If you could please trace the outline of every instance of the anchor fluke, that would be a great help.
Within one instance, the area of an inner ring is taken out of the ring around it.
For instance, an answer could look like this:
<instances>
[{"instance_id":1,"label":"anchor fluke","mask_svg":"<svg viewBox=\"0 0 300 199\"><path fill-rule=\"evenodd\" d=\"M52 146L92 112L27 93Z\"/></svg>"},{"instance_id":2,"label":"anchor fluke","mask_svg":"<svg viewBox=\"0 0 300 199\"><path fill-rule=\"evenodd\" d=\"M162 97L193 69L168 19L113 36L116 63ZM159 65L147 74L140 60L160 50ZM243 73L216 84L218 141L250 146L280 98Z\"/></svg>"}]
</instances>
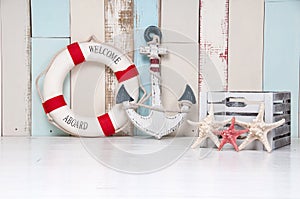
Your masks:
<instances>
[{"instance_id":1,"label":"anchor fluke","mask_svg":"<svg viewBox=\"0 0 300 199\"><path fill-rule=\"evenodd\" d=\"M116 104L120 104L124 102L128 101L130 102L135 100L128 94L127 90L126 90L124 85L122 85L119 90L116 98Z\"/></svg>"},{"instance_id":2,"label":"anchor fluke","mask_svg":"<svg viewBox=\"0 0 300 199\"><path fill-rule=\"evenodd\" d=\"M187 83L185 90L183 94L178 101L189 101L193 104L196 104L196 99L193 91L189 85Z\"/></svg>"}]
</instances>

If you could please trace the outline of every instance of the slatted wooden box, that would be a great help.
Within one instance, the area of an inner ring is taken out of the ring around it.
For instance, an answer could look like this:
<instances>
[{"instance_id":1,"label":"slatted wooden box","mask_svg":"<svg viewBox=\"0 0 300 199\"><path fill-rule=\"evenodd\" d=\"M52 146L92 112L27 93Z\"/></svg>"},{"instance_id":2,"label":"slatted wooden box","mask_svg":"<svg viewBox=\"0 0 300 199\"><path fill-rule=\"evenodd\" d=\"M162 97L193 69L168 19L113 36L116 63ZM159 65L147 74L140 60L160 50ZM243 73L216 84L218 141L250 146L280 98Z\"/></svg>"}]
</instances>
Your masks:
<instances>
[{"instance_id":1,"label":"slatted wooden box","mask_svg":"<svg viewBox=\"0 0 300 199\"><path fill-rule=\"evenodd\" d=\"M213 105L215 117L217 121L225 120L234 117L238 120L246 122L250 122L255 119L258 113L261 102L265 103L265 114L264 118L266 123L276 122L284 118L286 120L285 124L269 132L268 139L273 150L290 144L291 142L291 96L290 92L200 92L200 119L206 118L209 108L209 104ZM255 141L245 149L250 149L263 150L264 146L259 141ZM208 139L201 147L209 147L213 145ZM238 145L242 143L244 138L236 140Z\"/></svg>"}]
</instances>

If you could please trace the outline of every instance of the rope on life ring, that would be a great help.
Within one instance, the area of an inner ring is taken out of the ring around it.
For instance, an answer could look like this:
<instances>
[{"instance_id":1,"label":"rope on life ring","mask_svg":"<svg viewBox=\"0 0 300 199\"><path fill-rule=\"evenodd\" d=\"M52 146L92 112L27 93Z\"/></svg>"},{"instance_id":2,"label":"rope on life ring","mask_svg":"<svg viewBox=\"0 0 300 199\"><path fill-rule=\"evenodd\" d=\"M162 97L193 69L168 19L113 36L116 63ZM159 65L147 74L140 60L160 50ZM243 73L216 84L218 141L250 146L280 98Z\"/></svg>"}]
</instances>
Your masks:
<instances>
[{"instance_id":1,"label":"rope on life ring","mask_svg":"<svg viewBox=\"0 0 300 199\"><path fill-rule=\"evenodd\" d=\"M112 46L97 41L93 35L88 42L76 43L78 42L69 45L57 54L49 65L36 79L36 85L44 110L48 117L49 122L65 132L75 136L89 137L110 136L123 129L128 122L127 116L121 104L116 104L109 112L99 116L91 117L86 117L76 114L68 107L63 95L63 82L68 73L76 66L84 62L95 62L107 65L113 70L119 83L125 86L129 94L133 97L135 102L137 102L140 86L145 95L139 100L142 101L146 94L145 89L141 86L139 74L135 66L128 56ZM43 95L39 88L39 79L44 75Z\"/></svg>"}]
</instances>

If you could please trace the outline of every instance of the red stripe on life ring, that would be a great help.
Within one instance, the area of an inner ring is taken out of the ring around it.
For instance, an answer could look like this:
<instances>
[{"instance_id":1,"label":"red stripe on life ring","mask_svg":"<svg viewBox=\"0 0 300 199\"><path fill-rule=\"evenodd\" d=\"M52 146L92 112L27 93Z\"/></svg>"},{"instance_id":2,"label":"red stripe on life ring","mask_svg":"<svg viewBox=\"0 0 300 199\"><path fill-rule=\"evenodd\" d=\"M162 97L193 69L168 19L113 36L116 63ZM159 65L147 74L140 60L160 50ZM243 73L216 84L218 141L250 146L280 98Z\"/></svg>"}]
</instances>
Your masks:
<instances>
[{"instance_id":1,"label":"red stripe on life ring","mask_svg":"<svg viewBox=\"0 0 300 199\"><path fill-rule=\"evenodd\" d=\"M66 106L67 105L64 99L63 95L58 95L60 96L57 96L46 101L42 104L45 112L47 113L45 114L47 114L63 106Z\"/></svg>"},{"instance_id":2,"label":"red stripe on life ring","mask_svg":"<svg viewBox=\"0 0 300 199\"><path fill-rule=\"evenodd\" d=\"M132 78L138 75L139 74L137 69L135 65L134 64L130 66L126 69L122 71L115 72L116 77L119 83L120 83L127 80Z\"/></svg>"},{"instance_id":3,"label":"red stripe on life ring","mask_svg":"<svg viewBox=\"0 0 300 199\"><path fill-rule=\"evenodd\" d=\"M102 115L97 118L102 129L105 136L110 136L114 134L115 134L115 129L110 118L109 114L107 113Z\"/></svg>"},{"instance_id":4,"label":"red stripe on life ring","mask_svg":"<svg viewBox=\"0 0 300 199\"><path fill-rule=\"evenodd\" d=\"M85 58L78 43L76 42L77 43L70 44L67 48L72 58L74 65L77 65L85 61Z\"/></svg>"}]
</instances>

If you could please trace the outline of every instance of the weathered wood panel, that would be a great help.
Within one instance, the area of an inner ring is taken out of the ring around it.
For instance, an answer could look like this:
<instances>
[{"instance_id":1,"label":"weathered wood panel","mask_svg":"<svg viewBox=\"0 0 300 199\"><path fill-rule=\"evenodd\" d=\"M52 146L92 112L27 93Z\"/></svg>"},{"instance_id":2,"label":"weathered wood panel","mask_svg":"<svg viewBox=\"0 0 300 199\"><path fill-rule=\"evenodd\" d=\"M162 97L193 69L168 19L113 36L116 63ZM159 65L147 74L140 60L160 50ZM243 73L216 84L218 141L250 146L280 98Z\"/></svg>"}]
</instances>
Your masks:
<instances>
[{"instance_id":1,"label":"weathered wood panel","mask_svg":"<svg viewBox=\"0 0 300 199\"><path fill-rule=\"evenodd\" d=\"M134 15L135 13L134 20L134 62L138 68L142 83L148 93L152 92L151 91L150 76L149 69L150 71L150 66L148 57L139 53L139 47L147 45L144 36L144 32L147 27L151 25L159 26L160 20L159 22L160 12L160 6L161 0L146 0L148 1L140 0L134 0ZM149 115L149 110L144 108L139 108L138 113L142 115ZM135 128L135 135L144 135L141 131ZM145 104L149 104L148 100Z\"/></svg>"},{"instance_id":2,"label":"weathered wood panel","mask_svg":"<svg viewBox=\"0 0 300 199\"><path fill-rule=\"evenodd\" d=\"M73 111L79 114L90 116L99 115L105 112L105 66L100 64L90 63L84 63L72 70L71 77L71 99ZM105 40L104 15L104 0L70 0L71 14L71 42L82 41L87 41L94 34L97 38L97 39L103 42Z\"/></svg>"},{"instance_id":3,"label":"weathered wood panel","mask_svg":"<svg viewBox=\"0 0 300 199\"><path fill-rule=\"evenodd\" d=\"M112 45L121 50L125 53L132 59L134 54L133 36L134 20L134 0L105 0L105 42ZM118 82L113 71L108 67L106 67L105 72L105 107L107 113L115 104L115 98L118 87ZM127 129L123 130L132 135L133 130L133 126L129 125Z\"/></svg>"},{"instance_id":4,"label":"weathered wood panel","mask_svg":"<svg viewBox=\"0 0 300 199\"><path fill-rule=\"evenodd\" d=\"M263 83L263 47L264 15L264 0L230 0L229 7L229 46L228 53L229 51L228 64L228 90L244 90L261 91Z\"/></svg>"},{"instance_id":5,"label":"weathered wood panel","mask_svg":"<svg viewBox=\"0 0 300 199\"><path fill-rule=\"evenodd\" d=\"M104 0L105 4L105 42L114 46L125 52L129 57L133 59L134 50L133 41L133 21L134 11L133 0ZM105 95L106 109L106 113L110 110L115 103L115 99L116 91L118 83L117 79L116 79L113 71L108 67L104 70L106 71L105 75L106 91Z\"/></svg>"},{"instance_id":6,"label":"weathered wood panel","mask_svg":"<svg viewBox=\"0 0 300 199\"><path fill-rule=\"evenodd\" d=\"M200 84L200 91L216 91L227 90L228 54L228 27L229 23L228 19L229 15L229 0L201 0L200 3L200 59L199 68L200 72L199 76Z\"/></svg>"},{"instance_id":7,"label":"weathered wood panel","mask_svg":"<svg viewBox=\"0 0 300 199\"><path fill-rule=\"evenodd\" d=\"M6 0L0 0L1 8L1 14L2 36L1 46L2 52L2 125L2 136L26 136L30 135L30 92L31 88L30 83L30 31L29 0L16 1Z\"/></svg>"}]
</instances>

